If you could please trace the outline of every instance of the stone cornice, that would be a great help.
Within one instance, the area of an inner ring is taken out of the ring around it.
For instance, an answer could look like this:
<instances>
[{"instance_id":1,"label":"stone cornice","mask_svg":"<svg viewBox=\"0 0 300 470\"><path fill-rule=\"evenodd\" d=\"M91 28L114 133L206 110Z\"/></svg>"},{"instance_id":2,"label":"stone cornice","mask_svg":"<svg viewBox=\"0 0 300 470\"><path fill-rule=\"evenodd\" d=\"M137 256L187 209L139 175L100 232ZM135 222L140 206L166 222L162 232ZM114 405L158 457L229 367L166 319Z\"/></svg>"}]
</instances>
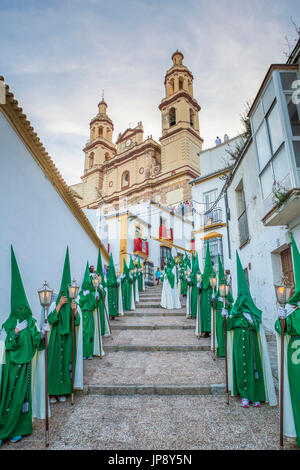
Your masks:
<instances>
[{"instance_id":1,"label":"stone cornice","mask_svg":"<svg viewBox=\"0 0 300 470\"><path fill-rule=\"evenodd\" d=\"M92 119L90 123L90 127L97 122L105 122L109 123L112 128L113 131L114 129L114 127L111 119L107 117L105 118L96 117Z\"/></svg>"},{"instance_id":2,"label":"stone cornice","mask_svg":"<svg viewBox=\"0 0 300 470\"><path fill-rule=\"evenodd\" d=\"M191 97L188 93L184 91L180 91L170 97L170 98L162 100L162 101L158 107L160 111L161 110L166 107L173 103L173 102L177 101L177 99L182 97L185 98L199 111L201 110L201 108L195 99Z\"/></svg>"},{"instance_id":3,"label":"stone cornice","mask_svg":"<svg viewBox=\"0 0 300 470\"><path fill-rule=\"evenodd\" d=\"M189 128L178 128L180 129L176 129L170 132L169 132L158 139L161 141L179 132L183 131L187 131L190 133L203 143L204 140L193 130Z\"/></svg>"},{"instance_id":4,"label":"stone cornice","mask_svg":"<svg viewBox=\"0 0 300 470\"><path fill-rule=\"evenodd\" d=\"M153 141L144 141L143 143L136 147L135 147L129 151L123 152L120 154L115 155L112 159L107 162L104 163L105 166L110 168L111 169L115 168L119 166L124 163L125 160L130 160L134 158L136 158L143 154L147 149L151 149L161 150L161 146L157 143Z\"/></svg>"},{"instance_id":5,"label":"stone cornice","mask_svg":"<svg viewBox=\"0 0 300 470\"><path fill-rule=\"evenodd\" d=\"M118 144L126 140L131 138L135 135L139 133L143 133L143 129L133 129L127 128L121 135L118 139L117 138L116 144ZM129 131L131 131L127 134L125 134Z\"/></svg>"},{"instance_id":6,"label":"stone cornice","mask_svg":"<svg viewBox=\"0 0 300 470\"><path fill-rule=\"evenodd\" d=\"M184 68L175 67L177 68L172 68L168 70L165 76L164 85L165 85L168 78L168 77L174 73L187 73L193 81L194 78L192 73L184 66L181 66Z\"/></svg>"},{"instance_id":7,"label":"stone cornice","mask_svg":"<svg viewBox=\"0 0 300 470\"><path fill-rule=\"evenodd\" d=\"M91 143L86 145L84 149L82 150L85 152L89 151L93 148L99 145L102 145L110 150L114 152L116 152L116 148L115 148L114 144L109 145L108 143L104 141L104 138L98 137Z\"/></svg>"},{"instance_id":8,"label":"stone cornice","mask_svg":"<svg viewBox=\"0 0 300 470\"><path fill-rule=\"evenodd\" d=\"M1 110L34 159L72 213L97 248L100 249L106 260L109 261L109 255L105 247L101 241L73 195L72 191L62 177L30 123L15 99L13 93L9 91L8 85L6 85L6 104L0 104ZM0 80L5 80L1 76Z\"/></svg>"}]
</instances>

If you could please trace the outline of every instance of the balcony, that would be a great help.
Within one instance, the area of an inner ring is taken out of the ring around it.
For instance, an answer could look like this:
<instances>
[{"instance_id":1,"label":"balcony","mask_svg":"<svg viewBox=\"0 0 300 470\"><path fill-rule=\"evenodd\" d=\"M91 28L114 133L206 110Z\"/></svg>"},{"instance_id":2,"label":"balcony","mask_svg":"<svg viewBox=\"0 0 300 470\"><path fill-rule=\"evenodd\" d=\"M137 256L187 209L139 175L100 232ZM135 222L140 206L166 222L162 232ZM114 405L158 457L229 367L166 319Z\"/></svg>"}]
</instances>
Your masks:
<instances>
[{"instance_id":1,"label":"balcony","mask_svg":"<svg viewBox=\"0 0 300 470\"><path fill-rule=\"evenodd\" d=\"M300 189L297 188L292 190L288 193L287 198L280 207L275 206L263 217L262 221L265 226L281 226L290 224L296 217L300 215Z\"/></svg>"},{"instance_id":2,"label":"balcony","mask_svg":"<svg viewBox=\"0 0 300 470\"><path fill-rule=\"evenodd\" d=\"M204 226L206 227L212 225L219 224L223 222L222 211L223 210L219 207L217 207L212 210L204 216Z\"/></svg>"},{"instance_id":3,"label":"balcony","mask_svg":"<svg viewBox=\"0 0 300 470\"><path fill-rule=\"evenodd\" d=\"M168 229L163 225L159 227L159 239L163 239L166 240L173 241L173 230L172 228Z\"/></svg>"}]
</instances>

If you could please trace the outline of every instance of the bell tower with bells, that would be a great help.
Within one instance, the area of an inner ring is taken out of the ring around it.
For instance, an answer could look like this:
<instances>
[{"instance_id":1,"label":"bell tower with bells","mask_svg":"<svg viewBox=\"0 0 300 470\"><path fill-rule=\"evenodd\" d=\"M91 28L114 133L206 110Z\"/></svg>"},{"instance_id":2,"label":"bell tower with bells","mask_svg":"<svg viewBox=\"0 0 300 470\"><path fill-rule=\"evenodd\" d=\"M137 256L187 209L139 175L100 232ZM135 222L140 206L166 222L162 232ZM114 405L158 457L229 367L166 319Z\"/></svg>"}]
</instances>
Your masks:
<instances>
[{"instance_id":1,"label":"bell tower with bells","mask_svg":"<svg viewBox=\"0 0 300 470\"><path fill-rule=\"evenodd\" d=\"M200 162L197 153L201 151L203 140L200 136L199 125L199 112L201 108L194 97L193 88L193 81L194 77L190 71L183 63L184 56L180 51L176 50L172 56L173 65L166 73L164 82L165 88L165 96L162 100L159 106L162 118L162 135L160 139L161 149L162 172L185 172L187 177L190 179L200 176Z\"/></svg>"}]
</instances>

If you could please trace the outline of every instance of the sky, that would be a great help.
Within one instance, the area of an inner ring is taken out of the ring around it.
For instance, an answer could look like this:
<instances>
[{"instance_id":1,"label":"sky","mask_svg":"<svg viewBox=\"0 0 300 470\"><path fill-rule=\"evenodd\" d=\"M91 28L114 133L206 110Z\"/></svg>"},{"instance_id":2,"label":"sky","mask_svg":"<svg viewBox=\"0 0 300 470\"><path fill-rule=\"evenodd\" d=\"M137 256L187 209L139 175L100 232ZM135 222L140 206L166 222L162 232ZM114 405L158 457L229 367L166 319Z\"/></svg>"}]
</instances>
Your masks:
<instances>
[{"instance_id":1,"label":"sky","mask_svg":"<svg viewBox=\"0 0 300 470\"><path fill-rule=\"evenodd\" d=\"M194 74L194 95L200 105L200 134L204 141L204 149L213 146L217 135L222 138L226 132L231 138L241 131L240 114L244 111L246 102L254 98L271 63L286 63L289 46L293 49L297 36L291 19L300 26L299 0L254 0L247 2L234 0L127 0L0 0L0 71L67 183L78 183L83 172L84 156L82 150L89 138L89 122L97 113L103 90L108 107L107 113L114 122L114 139L129 126L135 127L139 120L143 122L145 139L150 133L157 141L161 134L161 118L158 106L164 95L164 75L172 65L171 55L178 48L184 55L184 63Z\"/></svg>"}]
</instances>

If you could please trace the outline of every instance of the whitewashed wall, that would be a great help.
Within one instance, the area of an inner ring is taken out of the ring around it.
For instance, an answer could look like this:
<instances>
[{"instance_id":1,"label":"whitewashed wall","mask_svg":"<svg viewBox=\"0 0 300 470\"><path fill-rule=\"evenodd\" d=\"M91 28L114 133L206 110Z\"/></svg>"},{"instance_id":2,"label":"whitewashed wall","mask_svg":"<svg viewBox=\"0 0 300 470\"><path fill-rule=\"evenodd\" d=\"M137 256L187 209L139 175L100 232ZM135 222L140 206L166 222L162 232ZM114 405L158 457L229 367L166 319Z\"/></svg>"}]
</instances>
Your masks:
<instances>
[{"instance_id":1,"label":"whitewashed wall","mask_svg":"<svg viewBox=\"0 0 300 470\"><path fill-rule=\"evenodd\" d=\"M2 113L0 111L0 172L1 176L0 193L0 212L1 218L0 241L0 325L10 313L10 286L11 280L10 257L10 245L13 245L29 303L32 309L34 317L39 318L41 310L38 299L37 290L46 279L57 293L60 285L67 244L70 252L71 275L81 283L83 278L86 261L95 262L97 258L97 249L87 234L46 177Z\"/></svg>"},{"instance_id":2,"label":"whitewashed wall","mask_svg":"<svg viewBox=\"0 0 300 470\"><path fill-rule=\"evenodd\" d=\"M228 196L231 214L231 219L229 224L230 236L232 251L232 260L233 292L235 297L237 292L236 277L236 269L235 252L238 250L243 268L248 267L249 275L249 281L251 293L256 304L263 312L263 321L265 326L269 329L274 330L274 322L277 309L274 288L274 283L280 281L282 274L279 250L286 246L290 243L290 239L289 230L283 226L265 227L261 221L264 213L258 176L257 160L254 146L252 142L235 175L233 181L228 191ZM250 239L249 243L239 250L239 234L237 217L236 188L242 178L243 182L247 212ZM300 227L299 222L295 221L291 225L298 247L300 247ZM251 263L251 268L249 271L249 263Z\"/></svg>"}]
</instances>

